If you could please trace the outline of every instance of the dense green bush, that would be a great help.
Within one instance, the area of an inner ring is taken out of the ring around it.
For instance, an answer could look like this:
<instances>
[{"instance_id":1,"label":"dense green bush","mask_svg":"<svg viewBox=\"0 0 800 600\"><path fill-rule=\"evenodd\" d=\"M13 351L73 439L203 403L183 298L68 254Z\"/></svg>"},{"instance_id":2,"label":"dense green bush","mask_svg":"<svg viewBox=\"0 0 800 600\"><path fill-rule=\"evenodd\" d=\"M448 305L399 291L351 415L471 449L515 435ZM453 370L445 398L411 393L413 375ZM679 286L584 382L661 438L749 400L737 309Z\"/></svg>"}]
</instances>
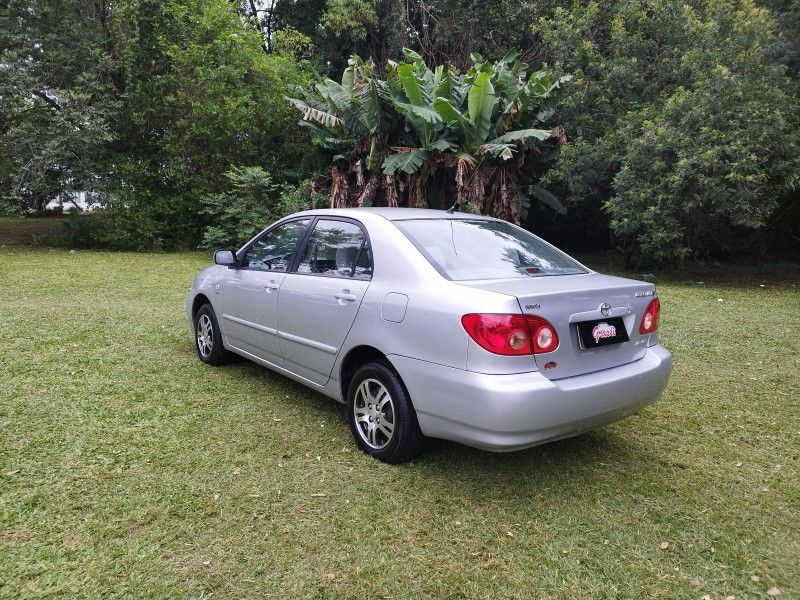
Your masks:
<instances>
[{"instance_id":1,"label":"dense green bush","mask_svg":"<svg viewBox=\"0 0 800 600\"><path fill-rule=\"evenodd\" d=\"M162 197L156 201L134 207L124 206L116 206L81 214L72 212L65 222L66 230L63 240L66 245L77 248L91 248L136 251L166 251L187 248L186 240L197 239L196 221L193 217L195 203L188 197Z\"/></svg>"},{"instance_id":2,"label":"dense green bush","mask_svg":"<svg viewBox=\"0 0 800 600\"><path fill-rule=\"evenodd\" d=\"M800 123L795 85L786 77L786 69L776 58L780 42L775 19L769 11L748 0L706 0L687 3L683 0L638 0L634 2L604 2L559 9L535 25L559 68L576 73L574 92L563 101L559 111L571 139L548 177L551 183L565 182L573 200L573 210L591 220L604 212L621 247L628 257L657 262L741 252L753 241L753 233L764 226L783 200L800 186Z\"/></svg>"}]
</instances>

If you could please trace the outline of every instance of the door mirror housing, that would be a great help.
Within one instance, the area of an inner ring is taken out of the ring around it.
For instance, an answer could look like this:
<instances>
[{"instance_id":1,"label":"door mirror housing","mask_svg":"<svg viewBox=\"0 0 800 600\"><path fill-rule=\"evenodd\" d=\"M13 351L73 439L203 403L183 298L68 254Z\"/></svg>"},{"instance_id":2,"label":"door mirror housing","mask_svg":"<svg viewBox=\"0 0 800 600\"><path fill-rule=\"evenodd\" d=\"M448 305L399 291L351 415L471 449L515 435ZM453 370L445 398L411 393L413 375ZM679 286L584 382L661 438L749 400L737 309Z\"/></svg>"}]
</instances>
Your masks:
<instances>
[{"instance_id":1,"label":"door mirror housing","mask_svg":"<svg viewBox=\"0 0 800 600\"><path fill-rule=\"evenodd\" d=\"M234 266L236 263L236 258L234 254L231 250L223 249L219 250L215 250L213 255L215 264L225 266Z\"/></svg>"}]
</instances>

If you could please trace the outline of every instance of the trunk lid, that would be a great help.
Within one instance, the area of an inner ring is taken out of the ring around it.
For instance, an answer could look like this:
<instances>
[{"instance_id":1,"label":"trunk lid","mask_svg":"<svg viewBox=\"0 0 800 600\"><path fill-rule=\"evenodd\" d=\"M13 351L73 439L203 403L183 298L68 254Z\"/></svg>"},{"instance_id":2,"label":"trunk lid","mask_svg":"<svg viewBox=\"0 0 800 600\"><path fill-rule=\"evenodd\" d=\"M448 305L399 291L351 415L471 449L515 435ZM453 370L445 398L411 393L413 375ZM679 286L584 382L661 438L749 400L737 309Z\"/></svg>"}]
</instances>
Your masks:
<instances>
[{"instance_id":1,"label":"trunk lid","mask_svg":"<svg viewBox=\"0 0 800 600\"><path fill-rule=\"evenodd\" d=\"M545 377L554 380L606 369L635 361L644 356L651 334L640 335L639 327L642 314L655 295L655 284L596 273L586 274L476 281L461 281L460 284L514 296L519 302L522 313L538 315L548 320L556 330L560 343L555 351L535 356L536 365ZM616 317L621 318L628 335L629 341L588 349L583 348L578 335L578 323L596 321L603 323Z\"/></svg>"}]
</instances>

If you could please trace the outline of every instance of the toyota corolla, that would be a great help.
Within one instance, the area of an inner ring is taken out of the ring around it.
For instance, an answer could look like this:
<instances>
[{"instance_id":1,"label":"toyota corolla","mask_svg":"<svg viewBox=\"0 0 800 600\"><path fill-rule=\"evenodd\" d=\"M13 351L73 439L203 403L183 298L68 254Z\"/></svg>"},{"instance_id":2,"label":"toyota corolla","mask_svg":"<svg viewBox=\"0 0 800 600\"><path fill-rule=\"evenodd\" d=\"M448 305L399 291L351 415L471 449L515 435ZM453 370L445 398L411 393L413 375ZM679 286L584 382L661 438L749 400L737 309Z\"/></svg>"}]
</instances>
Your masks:
<instances>
[{"instance_id":1,"label":"toyota corolla","mask_svg":"<svg viewBox=\"0 0 800 600\"><path fill-rule=\"evenodd\" d=\"M344 404L355 442L367 453L390 464L406 461L421 453L426 437L444 438L492 451L516 450L575 435L622 418L657 400L668 381L672 354L658 342L660 304L654 284L594 272L528 231L503 221L482 216L423 209L359 208L317 210L294 214L271 225L237 251L217 250L213 265L196 276L185 304L201 362L221 366L237 354L285 375Z\"/></svg>"}]
</instances>

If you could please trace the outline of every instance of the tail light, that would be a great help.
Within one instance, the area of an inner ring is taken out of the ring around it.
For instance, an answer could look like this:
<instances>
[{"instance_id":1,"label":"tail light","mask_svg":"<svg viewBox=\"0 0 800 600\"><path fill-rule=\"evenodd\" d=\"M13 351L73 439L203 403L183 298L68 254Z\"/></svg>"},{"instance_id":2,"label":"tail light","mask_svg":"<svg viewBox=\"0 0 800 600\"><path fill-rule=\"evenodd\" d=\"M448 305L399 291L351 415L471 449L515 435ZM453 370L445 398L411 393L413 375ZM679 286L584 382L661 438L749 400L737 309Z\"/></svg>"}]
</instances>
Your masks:
<instances>
[{"instance_id":1,"label":"tail light","mask_svg":"<svg viewBox=\"0 0 800 600\"><path fill-rule=\"evenodd\" d=\"M640 334L646 334L655 332L658 329L660 316L660 302L658 298L654 298L648 305L642 317L639 329Z\"/></svg>"},{"instance_id":2,"label":"tail light","mask_svg":"<svg viewBox=\"0 0 800 600\"><path fill-rule=\"evenodd\" d=\"M523 315L504 314L467 314L462 317L461 321L464 328L473 340L483 348L495 354L508 355L526 355L532 352L530 333L527 323Z\"/></svg>"},{"instance_id":3,"label":"tail light","mask_svg":"<svg viewBox=\"0 0 800 600\"><path fill-rule=\"evenodd\" d=\"M559 341L555 328L546 320L537 316L528 316L516 314L467 314L462 317L461 321L464 328L473 340L484 349L496 354L512 356L536 354L550 352L558 347Z\"/></svg>"},{"instance_id":4,"label":"tail light","mask_svg":"<svg viewBox=\"0 0 800 600\"><path fill-rule=\"evenodd\" d=\"M556 349L559 345L559 339L554 327L545 319L538 316L533 315L526 317L532 336L534 354L548 353Z\"/></svg>"}]
</instances>

